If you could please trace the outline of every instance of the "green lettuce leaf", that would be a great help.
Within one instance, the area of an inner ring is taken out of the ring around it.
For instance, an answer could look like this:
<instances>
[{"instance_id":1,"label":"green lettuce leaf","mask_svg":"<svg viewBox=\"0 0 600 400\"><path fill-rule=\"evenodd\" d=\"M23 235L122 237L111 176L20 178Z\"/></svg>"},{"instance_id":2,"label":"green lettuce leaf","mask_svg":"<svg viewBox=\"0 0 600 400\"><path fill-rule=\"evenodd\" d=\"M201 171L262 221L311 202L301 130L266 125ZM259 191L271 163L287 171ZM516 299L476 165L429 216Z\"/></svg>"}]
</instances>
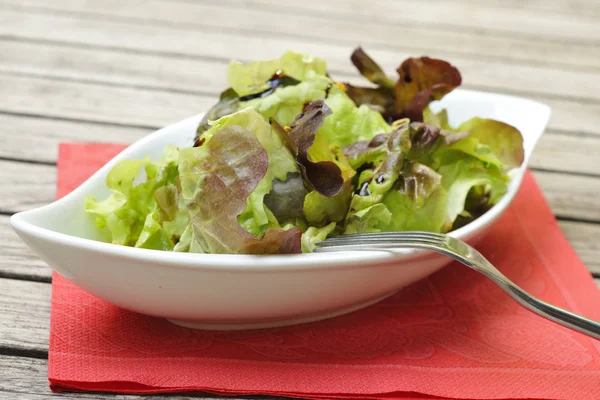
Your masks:
<instances>
[{"instance_id":1,"label":"green lettuce leaf","mask_svg":"<svg viewBox=\"0 0 600 400\"><path fill-rule=\"evenodd\" d=\"M241 107L252 107L267 119L271 118L275 120L280 124L285 126L290 125L295 118L303 111L304 105L313 101L324 98L328 87L331 81L326 77L322 76L318 76L311 80L302 82L296 85L279 88L267 96L253 99L241 103Z\"/></svg>"},{"instance_id":2,"label":"green lettuce leaf","mask_svg":"<svg viewBox=\"0 0 600 400\"><path fill-rule=\"evenodd\" d=\"M108 174L106 182L112 193L106 200L99 201L92 197L85 198L85 212L95 216L96 223L107 240L115 244L164 250L171 250L177 242L188 221L186 213L180 210L177 201L179 192L176 186L179 149L173 146L166 146L160 160L155 162L148 160L125 160L115 166ZM169 205L168 210L160 208L166 206L164 195L168 192L175 204ZM140 174L142 167L145 174L145 181L135 184L136 177Z\"/></svg>"},{"instance_id":3,"label":"green lettuce leaf","mask_svg":"<svg viewBox=\"0 0 600 400\"><path fill-rule=\"evenodd\" d=\"M486 119L476 117L469 120L460 125L456 130L468 133L470 138L476 139L483 145L487 146L490 150L502 163L506 170L518 167L523 163L524 157L523 138L519 131L514 127L510 125L496 120Z\"/></svg>"},{"instance_id":4,"label":"green lettuce leaf","mask_svg":"<svg viewBox=\"0 0 600 400\"><path fill-rule=\"evenodd\" d=\"M334 232L337 226L335 222L333 222L320 228L312 226L307 229L303 234L301 240L302 253L307 253L311 252L316 248L315 244L319 242L324 240Z\"/></svg>"},{"instance_id":5,"label":"green lettuce leaf","mask_svg":"<svg viewBox=\"0 0 600 400\"><path fill-rule=\"evenodd\" d=\"M135 247L160 250L173 250L174 246L173 240L169 234L160 224L157 219L157 213L152 213L147 215L143 228L135 244Z\"/></svg>"},{"instance_id":6,"label":"green lettuce leaf","mask_svg":"<svg viewBox=\"0 0 600 400\"><path fill-rule=\"evenodd\" d=\"M306 195L303 206L303 210L306 218L309 224L319 227L323 226L332 222L338 222L344 220L349 208L353 189L351 180L347 180L339 193L332 197L328 197L321 194L316 191L312 191Z\"/></svg>"},{"instance_id":7,"label":"green lettuce leaf","mask_svg":"<svg viewBox=\"0 0 600 400\"><path fill-rule=\"evenodd\" d=\"M386 194L383 203L390 211L393 216L387 230L396 231L421 230L435 232L443 232L449 230L450 224L446 217L447 192L442 185L442 177L432 169L422 164L410 162L404 164L401 178L397 181L401 184L396 186Z\"/></svg>"},{"instance_id":8,"label":"green lettuce leaf","mask_svg":"<svg viewBox=\"0 0 600 400\"><path fill-rule=\"evenodd\" d=\"M370 140L374 138L377 134L391 132L391 126L386 122L381 114L366 106L357 106L348 96L345 91L337 86L332 86L325 101L328 107L333 111L332 115L325 119L323 124L319 131L332 145L337 145L341 147L349 145L357 141Z\"/></svg>"},{"instance_id":9,"label":"green lettuce leaf","mask_svg":"<svg viewBox=\"0 0 600 400\"><path fill-rule=\"evenodd\" d=\"M523 138L520 132L513 126L496 120L480 118L476 117L466 121L456 128L451 127L448 122L447 111L443 110L436 114L427 109L424 113L426 123L441 127L441 133L445 134L443 145L439 146L434 162L438 164L448 163L447 160L453 161L458 157L452 153L458 151L477 158L484 162L495 166L506 171L520 166L524 160Z\"/></svg>"},{"instance_id":10,"label":"green lettuce leaf","mask_svg":"<svg viewBox=\"0 0 600 400\"><path fill-rule=\"evenodd\" d=\"M507 191L507 180L503 175L500 169L493 167L486 167L484 163L473 157L466 157L456 162L448 165L443 166L438 170L442 177L442 183L448 194L446 213L447 220L452 223L466 210L469 214L469 208L475 213L477 213L474 207L487 209L497 202ZM467 199L469 193L479 194L479 199L486 198L485 204L472 205L472 209L468 206Z\"/></svg>"},{"instance_id":11,"label":"green lettuce leaf","mask_svg":"<svg viewBox=\"0 0 600 400\"><path fill-rule=\"evenodd\" d=\"M350 234L374 232L378 232L385 231L390 226L393 216L387 206L381 203L377 203L355 212L351 213L346 220L344 234Z\"/></svg>"},{"instance_id":12,"label":"green lettuce leaf","mask_svg":"<svg viewBox=\"0 0 600 400\"><path fill-rule=\"evenodd\" d=\"M232 61L229 65L227 73L229 83L232 89L240 96L245 96L251 94L258 93L269 89L268 81L275 75L284 74L300 81L310 80L319 76L324 77L326 74L326 63L322 59L306 54L288 51L279 59L252 62L244 64L238 61Z\"/></svg>"}]
</instances>

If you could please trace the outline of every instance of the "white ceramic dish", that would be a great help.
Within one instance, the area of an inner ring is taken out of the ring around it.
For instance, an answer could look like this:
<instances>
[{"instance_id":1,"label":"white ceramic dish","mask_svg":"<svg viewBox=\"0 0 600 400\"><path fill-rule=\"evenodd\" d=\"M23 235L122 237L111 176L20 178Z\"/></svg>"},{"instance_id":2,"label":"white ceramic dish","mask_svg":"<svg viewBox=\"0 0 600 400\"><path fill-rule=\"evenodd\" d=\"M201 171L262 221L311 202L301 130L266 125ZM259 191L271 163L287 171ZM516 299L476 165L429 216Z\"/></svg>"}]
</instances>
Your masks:
<instances>
[{"instance_id":1,"label":"white ceramic dish","mask_svg":"<svg viewBox=\"0 0 600 400\"><path fill-rule=\"evenodd\" d=\"M318 320L350 312L374 303L392 294L401 288L425 277L447 264L451 260L438 255L416 251L388 252L383 251L305 254L286 256L215 255L164 252L118 246L94 240L96 232L93 222L84 212L83 202L86 194L102 198L109 194L104 181L110 169L121 160L149 157L158 158L165 145L191 146L199 115L160 130L131 145L69 195L51 204L11 216L11 223L18 234L37 255L62 275L86 291L118 306L144 314L166 318L177 324L202 329L248 329L281 326ZM435 109L448 108L450 123L455 125L474 116L493 118L515 125L523 134L526 153L525 163L515 174L505 197L483 216L451 234L472 244L477 242L507 207L518 190L531 154L549 119L550 109L545 105L522 98L463 90L456 90L435 105Z\"/></svg>"}]
</instances>

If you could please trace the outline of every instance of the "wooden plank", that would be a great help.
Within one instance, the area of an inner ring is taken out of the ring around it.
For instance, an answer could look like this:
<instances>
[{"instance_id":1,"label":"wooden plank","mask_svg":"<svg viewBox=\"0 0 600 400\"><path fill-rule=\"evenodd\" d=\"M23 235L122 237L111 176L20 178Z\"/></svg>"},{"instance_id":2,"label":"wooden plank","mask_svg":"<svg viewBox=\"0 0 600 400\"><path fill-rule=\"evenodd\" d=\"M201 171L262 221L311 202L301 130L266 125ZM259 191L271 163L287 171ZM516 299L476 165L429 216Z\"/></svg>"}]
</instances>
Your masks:
<instances>
[{"instance_id":1,"label":"wooden plank","mask_svg":"<svg viewBox=\"0 0 600 400\"><path fill-rule=\"evenodd\" d=\"M0 75L0 111L22 114L31 114L48 117L141 126L146 127L164 126L207 110L216 100L216 96L195 95L134 88L114 87L89 83L70 82L47 79L17 76Z\"/></svg>"},{"instance_id":2,"label":"wooden plank","mask_svg":"<svg viewBox=\"0 0 600 400\"><path fill-rule=\"evenodd\" d=\"M342 19L355 22L360 27L367 19L385 25L407 24L412 27L416 25L442 31L454 31L469 32L473 34L498 35L504 34L563 41L570 40L580 43L585 42L596 42L600 36L600 25L588 15L581 15L577 17L559 12L538 11L534 12L517 4L510 8L494 6L486 2L471 3L467 4L455 1L450 3L445 0L431 0L424 2L416 2L408 0L372 0L366 3L362 0L334 1L306 0L301 3L283 3L277 0L220 0L216 3L246 10L260 10L264 12L276 12L281 15L325 16L331 19Z\"/></svg>"},{"instance_id":3,"label":"wooden plank","mask_svg":"<svg viewBox=\"0 0 600 400\"><path fill-rule=\"evenodd\" d=\"M18 352L47 351L48 341L51 285L47 283L34 282L0 278L0 315L0 347L13 349Z\"/></svg>"},{"instance_id":4,"label":"wooden plank","mask_svg":"<svg viewBox=\"0 0 600 400\"><path fill-rule=\"evenodd\" d=\"M39 281L50 282L52 273L51 269L30 250L25 244L16 234L10 225L8 216L0 215L0 240L2 243L2 252L0 255L0 277L5 277Z\"/></svg>"},{"instance_id":5,"label":"wooden plank","mask_svg":"<svg viewBox=\"0 0 600 400\"><path fill-rule=\"evenodd\" d=\"M597 156L600 155L600 137L590 137L560 134L551 131L545 133L539 141L536 147L529 165L534 168L563 172L579 173L600 175L600 161Z\"/></svg>"},{"instance_id":6,"label":"wooden plank","mask_svg":"<svg viewBox=\"0 0 600 400\"><path fill-rule=\"evenodd\" d=\"M123 86L144 87L185 92L199 92L220 93L226 86L226 72L227 58L207 59L192 59L159 54L136 54L108 49L83 48L44 42L23 42L0 38L0 53L4 55L0 61L0 71L15 74L25 74L43 77L58 77L64 79L113 84ZM507 65L503 62L491 60L473 60L452 56L451 60L461 71L466 87L527 95L558 97L570 97L581 100L600 101L600 71L590 72L559 69L549 66ZM344 49L334 46L325 56L335 78L341 80L350 80L357 83L365 82L348 59L349 53ZM376 50L373 54L393 77L396 66L409 54ZM251 57L249 51L242 54L228 54L231 58Z\"/></svg>"},{"instance_id":7,"label":"wooden plank","mask_svg":"<svg viewBox=\"0 0 600 400\"><path fill-rule=\"evenodd\" d=\"M561 229L576 251L578 255L588 268L593 275L600 275L600 224L593 224L568 221L558 221Z\"/></svg>"},{"instance_id":8,"label":"wooden plank","mask_svg":"<svg viewBox=\"0 0 600 400\"><path fill-rule=\"evenodd\" d=\"M5 143L0 148L0 157L50 163L57 163L58 145L61 142L85 142L118 143L130 144L152 132L154 128L144 128L75 121L58 120L25 116L0 114L0 142Z\"/></svg>"},{"instance_id":9,"label":"wooden plank","mask_svg":"<svg viewBox=\"0 0 600 400\"><path fill-rule=\"evenodd\" d=\"M214 93L216 95L226 88L226 59L208 60L161 54L139 54L111 49L96 48L92 47L84 48L45 42L24 42L0 38L0 52L3 56L0 60L0 71L9 73L45 77L54 77L74 81L94 82L129 87L161 89L165 91Z\"/></svg>"},{"instance_id":10,"label":"wooden plank","mask_svg":"<svg viewBox=\"0 0 600 400\"><path fill-rule=\"evenodd\" d=\"M40 165L18 162L0 160L0 171L2 171L2 178L0 181L0 211L5 212L12 212L24 210L40 206L48 203L54 200L55 196L56 178L56 167L49 165Z\"/></svg>"},{"instance_id":11,"label":"wooden plank","mask_svg":"<svg viewBox=\"0 0 600 400\"><path fill-rule=\"evenodd\" d=\"M600 55L585 44L544 41L532 39L436 30L429 27L407 27L402 24L383 25L371 20L359 26L354 22L321 17L296 15L290 18L260 10L227 8L190 2L177 3L154 1L121 2L113 0L99 4L82 0L61 1L38 6L43 8L57 7L64 11L62 15L24 6L20 0L11 0L13 5L5 7L0 15L0 35L22 38L114 47L155 52L162 51L187 55L206 55L217 49L232 55L252 51L251 58L263 58L262 54L291 48L316 54L329 54L316 49L329 43L350 48L360 44L370 49L424 53L439 57L467 57L473 59L492 59L533 64L562 66L579 69L591 69L600 67ZM201 36L211 44L207 47L198 44ZM66 15L68 10L72 11L72 15Z\"/></svg>"},{"instance_id":12,"label":"wooden plank","mask_svg":"<svg viewBox=\"0 0 600 400\"><path fill-rule=\"evenodd\" d=\"M562 217L569 218L593 221L600 221L600 204L597 199L600 192L600 178L596 177L571 175L562 173L539 171L534 171L534 174L554 214Z\"/></svg>"},{"instance_id":13,"label":"wooden plank","mask_svg":"<svg viewBox=\"0 0 600 400\"><path fill-rule=\"evenodd\" d=\"M166 397L162 395L136 396L116 394L86 393L62 393L61 395L51 394L47 376L48 363L46 359L41 359L13 356L0 355L0 400L41 400L58 397L63 398L98 400L112 399L117 400L182 400L187 399L194 400L213 399L216 397L194 396L174 396L170 395ZM231 397L234 400L241 398ZM263 397L256 397L257 400Z\"/></svg>"},{"instance_id":14,"label":"wooden plank","mask_svg":"<svg viewBox=\"0 0 600 400\"><path fill-rule=\"evenodd\" d=\"M540 11L558 12L564 15L595 17L600 16L600 3L588 0L501 0L487 0L486 4L496 7L511 9L519 7L523 9L530 10L535 12ZM480 5L480 0L458 0L462 3Z\"/></svg>"}]
</instances>

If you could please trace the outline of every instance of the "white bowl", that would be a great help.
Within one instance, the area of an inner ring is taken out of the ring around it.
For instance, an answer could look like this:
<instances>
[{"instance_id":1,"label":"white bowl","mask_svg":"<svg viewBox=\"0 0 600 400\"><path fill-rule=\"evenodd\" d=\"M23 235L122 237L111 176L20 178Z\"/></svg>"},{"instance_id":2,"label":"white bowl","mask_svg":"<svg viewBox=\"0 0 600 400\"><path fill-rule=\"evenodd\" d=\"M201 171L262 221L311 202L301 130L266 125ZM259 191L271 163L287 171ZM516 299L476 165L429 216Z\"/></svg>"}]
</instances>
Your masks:
<instances>
[{"instance_id":1,"label":"white bowl","mask_svg":"<svg viewBox=\"0 0 600 400\"><path fill-rule=\"evenodd\" d=\"M196 254L167 252L125 247L97 241L94 223L84 212L84 199L87 194L102 198L109 194L105 184L106 175L115 164L124 159L158 158L165 144L190 147L201 116L196 116L157 131L128 147L73 192L52 204L13 215L11 221L13 228L33 251L59 273L87 292L118 306L144 314L166 318L179 325L203 329L249 329L282 326L324 319L356 310L381 300L402 288L431 274L450 262L449 258L421 251L390 252L386 251L329 253L265 256ZM450 234L474 245L509 205L520 185L533 150L549 119L550 109L546 105L522 98L463 90L456 90L435 105L436 109L447 108L451 124L455 125L474 116L493 118L514 125L523 133L526 156L525 163L515 174L506 195L488 213Z\"/></svg>"}]
</instances>

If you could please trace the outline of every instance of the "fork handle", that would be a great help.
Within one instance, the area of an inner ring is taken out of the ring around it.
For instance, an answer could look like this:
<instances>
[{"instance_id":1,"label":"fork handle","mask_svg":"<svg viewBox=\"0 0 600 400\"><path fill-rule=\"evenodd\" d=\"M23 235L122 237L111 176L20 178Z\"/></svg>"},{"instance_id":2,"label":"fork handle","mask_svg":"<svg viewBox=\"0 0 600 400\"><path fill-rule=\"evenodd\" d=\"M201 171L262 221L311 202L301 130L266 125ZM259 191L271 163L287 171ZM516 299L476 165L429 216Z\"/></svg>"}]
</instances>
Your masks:
<instances>
[{"instance_id":1,"label":"fork handle","mask_svg":"<svg viewBox=\"0 0 600 400\"><path fill-rule=\"evenodd\" d=\"M529 294L522 289L507 278L502 275L502 279L497 276L491 277L497 283L512 297L523 306L533 312L549 320L600 340L600 322L595 321L582 316L545 302Z\"/></svg>"}]
</instances>

